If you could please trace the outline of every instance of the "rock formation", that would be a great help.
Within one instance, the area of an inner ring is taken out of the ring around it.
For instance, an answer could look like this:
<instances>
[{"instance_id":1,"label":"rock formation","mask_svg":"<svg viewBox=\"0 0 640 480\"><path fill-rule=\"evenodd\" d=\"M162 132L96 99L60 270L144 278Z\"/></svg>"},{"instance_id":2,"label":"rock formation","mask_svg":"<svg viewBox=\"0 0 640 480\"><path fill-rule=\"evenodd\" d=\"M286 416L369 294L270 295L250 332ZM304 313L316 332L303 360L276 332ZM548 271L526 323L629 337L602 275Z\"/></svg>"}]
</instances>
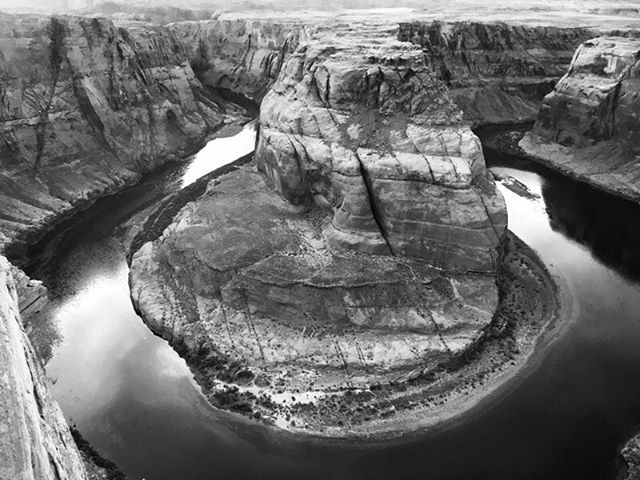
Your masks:
<instances>
[{"instance_id":1,"label":"rock formation","mask_svg":"<svg viewBox=\"0 0 640 480\"><path fill-rule=\"evenodd\" d=\"M545 99L534 128L520 143L525 152L574 177L633 200L640 200L640 169L636 166L640 155L640 69L640 35L631 31L625 36L603 36L585 42L578 48L568 72Z\"/></svg>"},{"instance_id":2,"label":"rock formation","mask_svg":"<svg viewBox=\"0 0 640 480\"><path fill-rule=\"evenodd\" d=\"M70 17L4 16L0 20L1 69L0 122L0 230L0 245L50 222L80 203L117 189L165 161L195 149L210 131L223 124L224 116L220 106L207 97L205 90L195 76L182 49L171 32L165 28L135 22L118 25L106 20Z\"/></svg>"},{"instance_id":3,"label":"rock formation","mask_svg":"<svg viewBox=\"0 0 640 480\"><path fill-rule=\"evenodd\" d=\"M552 90L556 82L566 72L576 47L586 40L597 35L594 29L520 26L501 23L449 22L436 21L400 23L397 39L414 43L424 48L426 61L442 81L448 85L452 99L464 112L464 119L475 125L534 120L543 97Z\"/></svg>"},{"instance_id":4,"label":"rock formation","mask_svg":"<svg viewBox=\"0 0 640 480\"><path fill-rule=\"evenodd\" d=\"M45 479L82 480L86 478L85 470L79 453L60 409L48 394L44 372L30 345L22 324L21 314L26 316L37 314L43 298L42 287L36 282L31 282L20 272L11 266L4 257L0 257L0 393L0 472L0 478L7 479L41 480Z\"/></svg>"},{"instance_id":5,"label":"rock formation","mask_svg":"<svg viewBox=\"0 0 640 480\"><path fill-rule=\"evenodd\" d=\"M462 121L460 112L447 95L445 87L429 71L419 50L400 43L379 47L329 43L324 39L304 46L289 58L278 81L262 102L260 117L260 129L256 156L259 168L265 173L274 188L293 204L316 202L327 206L334 213L325 235L330 246L372 254L390 254L421 259L441 268L495 272L495 249L505 227L506 216L504 202L487 175L479 141Z\"/></svg>"},{"instance_id":6,"label":"rock formation","mask_svg":"<svg viewBox=\"0 0 640 480\"><path fill-rule=\"evenodd\" d=\"M290 396L308 400L375 384L388 385L427 374L473 349L482 341L499 302L496 282L498 248L506 230L506 208L485 167L480 144L447 95L445 86L432 74L418 48L395 40L364 40L339 31L305 43L286 59L276 83L262 101L256 166L248 166L210 182L204 195L184 207L156 240L147 243L133 255L130 280L133 300L149 327L168 339L198 371L215 405L281 422L278 411ZM336 427L328 417L312 428Z\"/></svg>"},{"instance_id":7,"label":"rock formation","mask_svg":"<svg viewBox=\"0 0 640 480\"><path fill-rule=\"evenodd\" d=\"M192 67L203 84L210 87L223 88L258 101L262 98L277 77L287 56L297 48L303 27L293 20L288 22L241 18L239 19L224 19L201 22L180 22L168 25L180 43L185 46Z\"/></svg>"}]
</instances>

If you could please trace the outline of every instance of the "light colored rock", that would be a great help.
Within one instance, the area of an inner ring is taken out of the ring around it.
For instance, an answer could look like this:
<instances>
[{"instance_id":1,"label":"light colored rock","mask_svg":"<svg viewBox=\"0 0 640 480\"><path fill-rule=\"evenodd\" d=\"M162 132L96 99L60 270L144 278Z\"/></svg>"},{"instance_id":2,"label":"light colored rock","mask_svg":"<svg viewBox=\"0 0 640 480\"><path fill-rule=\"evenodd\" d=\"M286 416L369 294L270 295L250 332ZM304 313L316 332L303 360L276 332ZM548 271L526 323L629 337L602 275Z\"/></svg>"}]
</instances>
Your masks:
<instances>
[{"instance_id":1,"label":"light colored rock","mask_svg":"<svg viewBox=\"0 0 640 480\"><path fill-rule=\"evenodd\" d=\"M322 36L301 46L285 63L278 80L261 104L260 128L256 159L275 189L294 204L304 204L321 195L332 208L333 219L324 232L331 247L376 254L390 254L418 258L444 269L495 271L496 248L505 229L506 211L502 197L487 174L479 141L461 118L461 113L448 96L444 84L436 79L424 62L422 52L414 46L389 40L378 41L357 37L352 32L334 32L334 36Z\"/></svg>"},{"instance_id":2,"label":"light colored rock","mask_svg":"<svg viewBox=\"0 0 640 480\"><path fill-rule=\"evenodd\" d=\"M39 480L59 479L64 480L84 480L86 475L81 458L60 409L48 393L44 372L32 348L22 325L21 310L29 316L42 297L42 292L37 283L29 282L25 275L13 268L4 257L0 257L0 479Z\"/></svg>"}]
</instances>

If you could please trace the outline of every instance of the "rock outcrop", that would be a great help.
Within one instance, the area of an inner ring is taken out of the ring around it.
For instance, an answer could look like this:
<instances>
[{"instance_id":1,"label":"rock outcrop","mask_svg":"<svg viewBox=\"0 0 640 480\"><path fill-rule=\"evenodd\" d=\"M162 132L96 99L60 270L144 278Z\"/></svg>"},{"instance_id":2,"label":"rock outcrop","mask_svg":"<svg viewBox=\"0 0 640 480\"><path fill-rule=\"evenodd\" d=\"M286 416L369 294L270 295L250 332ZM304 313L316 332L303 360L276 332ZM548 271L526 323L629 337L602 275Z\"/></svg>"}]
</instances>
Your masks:
<instances>
[{"instance_id":1,"label":"rock outcrop","mask_svg":"<svg viewBox=\"0 0 640 480\"><path fill-rule=\"evenodd\" d=\"M168 25L179 41L185 47L192 67L203 84L210 87L227 89L259 102L277 77L287 56L295 50L299 44L301 35L305 35L303 26L292 20L288 22L279 21L239 18L241 19L223 19L200 22L180 22Z\"/></svg>"},{"instance_id":2,"label":"rock outcrop","mask_svg":"<svg viewBox=\"0 0 640 480\"><path fill-rule=\"evenodd\" d=\"M479 142L440 82L425 64L421 49L391 38L381 41L348 36L348 32L336 31L305 43L286 59L276 83L262 101L255 163L210 182L204 195L184 207L157 239L149 241L133 255L130 274L133 301L151 329L169 340L194 365L213 404L289 427L291 396L308 402L375 385L394 385L427 375L476 348L483 341L498 305L497 270L500 262L498 249L506 231L506 207L486 169ZM338 425L335 417L311 421L315 407L309 406L312 412L297 419L318 432ZM371 417L379 420L392 413L377 410Z\"/></svg>"},{"instance_id":3,"label":"rock outcrop","mask_svg":"<svg viewBox=\"0 0 640 480\"><path fill-rule=\"evenodd\" d=\"M496 248L505 229L506 211L503 200L486 171L479 141L462 120L460 111L447 95L446 88L428 69L419 50L406 44L393 42L354 46L348 37L343 42L337 39L332 43L325 38L306 44L288 59L277 82L262 102L256 160L275 190L294 204L316 203L327 207L333 214L325 232L328 243L333 247L371 254L388 254L420 259L440 268L494 272L496 268Z\"/></svg>"},{"instance_id":4,"label":"rock outcrop","mask_svg":"<svg viewBox=\"0 0 640 480\"><path fill-rule=\"evenodd\" d=\"M520 146L526 153L578 179L633 200L640 200L640 170L637 165L640 158L640 64L640 33L631 32L623 36L603 36L585 42L578 48L568 72L558 83L553 92L546 97L533 130L522 139Z\"/></svg>"},{"instance_id":5,"label":"rock outcrop","mask_svg":"<svg viewBox=\"0 0 640 480\"><path fill-rule=\"evenodd\" d=\"M38 314L44 298L43 289L38 282L29 281L24 274L12 267L4 257L0 257L0 451L0 478L28 480L58 479L63 480L83 480L87 478L82 460L59 407L51 398L48 392L44 372L29 342L22 323L21 315L27 316Z\"/></svg>"},{"instance_id":6,"label":"rock outcrop","mask_svg":"<svg viewBox=\"0 0 640 480\"><path fill-rule=\"evenodd\" d=\"M465 120L475 125L529 121L535 119L543 97L552 90L557 81L566 72L576 48L584 41L597 35L596 30L583 28L536 27L499 23L455 22L448 23L436 21L400 23L397 39L414 43L424 48L426 62L447 86L454 102L463 110Z\"/></svg>"},{"instance_id":7,"label":"rock outcrop","mask_svg":"<svg viewBox=\"0 0 640 480\"><path fill-rule=\"evenodd\" d=\"M15 238L24 239L26 233L49 223L79 204L120 188L161 163L194 150L210 131L219 127L225 118L220 106L211 100L191 69L183 49L169 29L136 22L117 25L107 20L72 17L4 16L0 20L1 71L0 100L0 246Z\"/></svg>"}]
</instances>

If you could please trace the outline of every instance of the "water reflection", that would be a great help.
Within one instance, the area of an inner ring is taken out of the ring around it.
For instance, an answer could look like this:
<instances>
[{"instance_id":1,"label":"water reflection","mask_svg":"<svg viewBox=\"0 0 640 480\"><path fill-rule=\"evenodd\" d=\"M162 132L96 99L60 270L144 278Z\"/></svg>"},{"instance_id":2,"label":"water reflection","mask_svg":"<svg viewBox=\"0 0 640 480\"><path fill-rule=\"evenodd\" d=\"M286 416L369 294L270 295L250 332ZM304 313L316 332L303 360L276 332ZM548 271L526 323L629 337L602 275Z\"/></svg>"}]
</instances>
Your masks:
<instances>
[{"instance_id":1,"label":"water reflection","mask_svg":"<svg viewBox=\"0 0 640 480\"><path fill-rule=\"evenodd\" d=\"M608 195L576 182L555 182L546 184L542 192L546 203L552 227L589 248L597 258L624 275L636 280L640 279L640 211L634 203Z\"/></svg>"},{"instance_id":2,"label":"water reflection","mask_svg":"<svg viewBox=\"0 0 640 480\"><path fill-rule=\"evenodd\" d=\"M182 188L193 183L199 178L232 161L251 153L254 149L255 143L256 129L254 123L249 123L237 134L233 136L224 138L219 138L214 141L210 142L200 151L195 155L193 160L184 173L182 179Z\"/></svg>"}]
</instances>

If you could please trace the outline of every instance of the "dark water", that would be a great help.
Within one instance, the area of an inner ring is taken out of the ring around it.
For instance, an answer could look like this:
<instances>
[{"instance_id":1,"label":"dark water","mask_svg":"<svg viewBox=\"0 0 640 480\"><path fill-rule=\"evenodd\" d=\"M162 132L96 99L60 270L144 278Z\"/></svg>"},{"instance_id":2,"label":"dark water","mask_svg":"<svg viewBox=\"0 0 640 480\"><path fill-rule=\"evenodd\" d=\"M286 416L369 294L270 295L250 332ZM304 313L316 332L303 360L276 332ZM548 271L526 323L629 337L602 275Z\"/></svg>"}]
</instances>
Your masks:
<instances>
[{"instance_id":1,"label":"dark water","mask_svg":"<svg viewBox=\"0 0 640 480\"><path fill-rule=\"evenodd\" d=\"M279 433L208 406L184 363L167 343L151 334L134 312L129 301L125 255L112 233L120 223L182 184L183 169L174 169L154 176L137 187L100 202L33 249L36 260L31 275L43 277L55 298L57 326L63 341L55 347L46 371L55 382L53 393L67 416L90 442L135 480L271 479L602 479L612 476L618 447L640 427L640 285L633 279L640 278L639 208L519 160L488 153L486 161L500 171L516 177L541 197L529 200L501 187L509 206L510 228L536 250L574 297L573 315L563 320L536 354L530 366L502 390L454 422L418 440L384 446L320 444ZM210 159L222 160L223 152L211 147ZM246 138L238 138L237 144L251 145Z\"/></svg>"}]
</instances>

